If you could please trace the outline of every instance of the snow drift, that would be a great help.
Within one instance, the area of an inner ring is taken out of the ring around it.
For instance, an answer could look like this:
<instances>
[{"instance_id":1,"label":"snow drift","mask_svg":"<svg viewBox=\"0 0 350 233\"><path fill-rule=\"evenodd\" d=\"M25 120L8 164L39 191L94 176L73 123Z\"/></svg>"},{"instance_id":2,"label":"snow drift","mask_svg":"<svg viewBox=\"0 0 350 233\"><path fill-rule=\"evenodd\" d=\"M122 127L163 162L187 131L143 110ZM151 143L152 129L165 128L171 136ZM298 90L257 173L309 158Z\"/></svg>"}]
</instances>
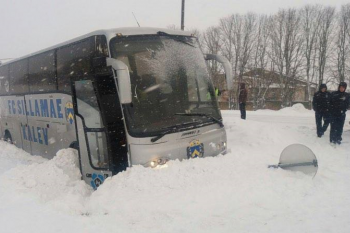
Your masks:
<instances>
[{"instance_id":1,"label":"snow drift","mask_svg":"<svg viewBox=\"0 0 350 233\"><path fill-rule=\"evenodd\" d=\"M0 223L5 232L121 232L349 232L350 200L350 163L349 159L350 127L346 125L343 139L344 144L335 148L329 145L328 131L323 138L316 138L313 111L290 108L275 113L265 111L247 112L247 121L239 120L239 111L223 111L224 121L228 136L229 154L219 157L169 162L165 168L154 169L135 166L109 179L95 192L80 179L76 153L72 150L61 150L53 160L46 160L36 156L31 156L11 145L0 141L0 146L5 149L0 152L0 197L4 203L0 208ZM285 171L280 169L267 169L267 164L276 164L283 149L294 142L304 144L312 149L319 161L319 171L314 179L302 173Z\"/></svg>"}]
</instances>

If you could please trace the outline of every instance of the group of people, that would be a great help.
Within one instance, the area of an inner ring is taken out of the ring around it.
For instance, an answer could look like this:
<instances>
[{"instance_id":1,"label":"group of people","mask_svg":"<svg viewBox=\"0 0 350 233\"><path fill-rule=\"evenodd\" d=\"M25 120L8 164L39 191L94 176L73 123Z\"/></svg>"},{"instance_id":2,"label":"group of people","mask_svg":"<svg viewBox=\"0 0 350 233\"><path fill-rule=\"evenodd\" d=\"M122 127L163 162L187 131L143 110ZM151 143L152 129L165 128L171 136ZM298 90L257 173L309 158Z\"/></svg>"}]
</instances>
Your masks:
<instances>
[{"instance_id":1,"label":"group of people","mask_svg":"<svg viewBox=\"0 0 350 233\"><path fill-rule=\"evenodd\" d=\"M347 84L348 83L342 82L339 85L338 90L331 93L327 91L327 87L326 84L320 84L319 91L314 94L313 101L313 108L315 112L315 116L317 129L317 136L322 138L330 123L330 142L334 144L341 144L342 138L343 129L345 121L346 116L346 112L350 105L350 95L346 92Z\"/></svg>"},{"instance_id":2,"label":"group of people","mask_svg":"<svg viewBox=\"0 0 350 233\"><path fill-rule=\"evenodd\" d=\"M337 91L332 92L328 92L326 84L321 84L319 87L319 91L314 94L313 101L313 109L315 112L316 123L317 129L317 136L322 137L330 124L330 142L334 144L341 144L344 125L346 116L346 112L350 106L350 95L346 92L347 84L346 82L340 82L339 86ZM241 112L241 119L246 119L246 103L248 94L244 83L240 83L239 94L239 108Z\"/></svg>"}]
</instances>

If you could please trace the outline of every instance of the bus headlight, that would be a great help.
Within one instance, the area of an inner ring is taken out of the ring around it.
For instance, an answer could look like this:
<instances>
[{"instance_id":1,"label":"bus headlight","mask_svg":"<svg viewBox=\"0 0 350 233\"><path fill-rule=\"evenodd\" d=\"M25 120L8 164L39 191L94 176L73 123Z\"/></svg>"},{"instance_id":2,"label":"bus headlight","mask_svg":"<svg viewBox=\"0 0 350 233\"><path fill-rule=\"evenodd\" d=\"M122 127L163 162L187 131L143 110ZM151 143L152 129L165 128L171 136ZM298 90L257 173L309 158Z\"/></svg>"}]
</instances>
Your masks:
<instances>
[{"instance_id":1,"label":"bus headlight","mask_svg":"<svg viewBox=\"0 0 350 233\"><path fill-rule=\"evenodd\" d=\"M226 142L220 142L216 144L216 149L219 150L223 151L226 150Z\"/></svg>"},{"instance_id":2,"label":"bus headlight","mask_svg":"<svg viewBox=\"0 0 350 233\"><path fill-rule=\"evenodd\" d=\"M227 152L227 143L226 142L222 142L222 150L221 154L225 155Z\"/></svg>"},{"instance_id":3,"label":"bus headlight","mask_svg":"<svg viewBox=\"0 0 350 233\"><path fill-rule=\"evenodd\" d=\"M166 164L169 160L165 158L156 158L158 159L149 162L144 165L148 167L157 168L166 167Z\"/></svg>"}]
</instances>

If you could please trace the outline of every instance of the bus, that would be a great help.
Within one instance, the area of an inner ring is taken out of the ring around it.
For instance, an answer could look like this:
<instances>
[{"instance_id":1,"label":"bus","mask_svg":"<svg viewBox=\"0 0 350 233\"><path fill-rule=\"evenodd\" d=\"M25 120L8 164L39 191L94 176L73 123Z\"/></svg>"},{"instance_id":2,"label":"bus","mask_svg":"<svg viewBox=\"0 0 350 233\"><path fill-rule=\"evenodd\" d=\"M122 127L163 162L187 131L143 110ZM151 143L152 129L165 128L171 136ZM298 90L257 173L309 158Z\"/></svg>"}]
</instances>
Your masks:
<instances>
[{"instance_id":1,"label":"bus","mask_svg":"<svg viewBox=\"0 0 350 233\"><path fill-rule=\"evenodd\" d=\"M15 60L4 63L0 66L0 137L33 155L40 155L49 159L54 157L58 150L65 148L73 148L78 150L82 178L95 189L103 183L105 179L134 165L143 165L147 167L162 167L170 160L215 156L226 152L226 135L212 82L209 74L206 60L212 60L223 64L228 88L232 87L232 72L229 61L222 56L210 54L204 55L196 37L189 32L152 28L118 28L120 29L99 30Z\"/></svg>"}]
</instances>

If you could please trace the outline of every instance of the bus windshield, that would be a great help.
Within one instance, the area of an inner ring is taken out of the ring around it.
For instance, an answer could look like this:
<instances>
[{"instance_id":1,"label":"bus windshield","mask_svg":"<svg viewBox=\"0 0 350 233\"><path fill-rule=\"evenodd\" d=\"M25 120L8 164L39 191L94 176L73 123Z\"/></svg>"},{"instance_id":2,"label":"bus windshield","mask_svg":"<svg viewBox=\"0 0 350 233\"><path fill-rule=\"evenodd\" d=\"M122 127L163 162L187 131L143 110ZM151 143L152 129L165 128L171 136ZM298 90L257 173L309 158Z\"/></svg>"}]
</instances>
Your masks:
<instances>
[{"instance_id":1,"label":"bus windshield","mask_svg":"<svg viewBox=\"0 0 350 233\"><path fill-rule=\"evenodd\" d=\"M113 58L123 61L129 68L133 94L132 104L125 106L126 117L127 124L131 135L146 136L152 136L162 131L169 130L169 127L185 125L203 123L215 123L212 118L222 119L218 107L213 86L209 76L203 55L196 39L192 37L176 36L133 36L129 37L115 38L111 40L111 49ZM206 115L211 117L202 117Z\"/></svg>"}]
</instances>

